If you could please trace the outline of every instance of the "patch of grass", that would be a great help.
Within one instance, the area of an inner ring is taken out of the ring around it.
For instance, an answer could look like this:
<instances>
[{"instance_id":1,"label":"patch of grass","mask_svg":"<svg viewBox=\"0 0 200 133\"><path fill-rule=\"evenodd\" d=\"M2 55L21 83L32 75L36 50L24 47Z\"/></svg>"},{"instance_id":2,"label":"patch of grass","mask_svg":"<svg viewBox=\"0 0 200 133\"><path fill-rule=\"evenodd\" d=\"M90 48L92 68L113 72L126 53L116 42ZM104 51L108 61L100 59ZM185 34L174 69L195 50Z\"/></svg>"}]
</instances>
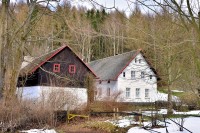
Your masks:
<instances>
[{"instance_id":1,"label":"patch of grass","mask_svg":"<svg viewBox=\"0 0 200 133\"><path fill-rule=\"evenodd\" d=\"M172 90L172 95L175 96L179 97L180 96L184 94L184 92L173 92ZM164 89L160 89L159 92L162 93L168 94L168 90Z\"/></svg>"},{"instance_id":2,"label":"patch of grass","mask_svg":"<svg viewBox=\"0 0 200 133\"><path fill-rule=\"evenodd\" d=\"M101 130L102 132L113 133L127 133L127 131L133 126L130 126L123 128L113 125L112 123L99 121L94 121L96 122L92 121L94 122L88 122L84 124L85 126L83 127L91 128L95 130Z\"/></svg>"},{"instance_id":3,"label":"patch of grass","mask_svg":"<svg viewBox=\"0 0 200 133\"><path fill-rule=\"evenodd\" d=\"M90 128L97 130L100 130L105 131L109 133L114 133L114 132L116 128L116 126L108 122L102 122L98 121L96 122L87 122L85 125L85 127Z\"/></svg>"},{"instance_id":4,"label":"patch of grass","mask_svg":"<svg viewBox=\"0 0 200 133\"><path fill-rule=\"evenodd\" d=\"M165 89L159 89L160 94L161 93L163 93L167 94L167 90Z\"/></svg>"},{"instance_id":5,"label":"patch of grass","mask_svg":"<svg viewBox=\"0 0 200 133\"><path fill-rule=\"evenodd\" d=\"M172 95L179 97L185 93L183 92L172 92Z\"/></svg>"}]
</instances>

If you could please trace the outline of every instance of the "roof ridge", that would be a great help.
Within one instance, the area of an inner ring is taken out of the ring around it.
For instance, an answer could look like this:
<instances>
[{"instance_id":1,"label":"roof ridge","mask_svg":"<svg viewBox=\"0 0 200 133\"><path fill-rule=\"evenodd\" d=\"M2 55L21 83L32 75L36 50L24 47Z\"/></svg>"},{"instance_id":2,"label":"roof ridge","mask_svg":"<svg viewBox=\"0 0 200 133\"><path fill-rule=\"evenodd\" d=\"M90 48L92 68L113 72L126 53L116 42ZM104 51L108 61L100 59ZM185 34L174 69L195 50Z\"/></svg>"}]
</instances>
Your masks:
<instances>
[{"instance_id":1,"label":"roof ridge","mask_svg":"<svg viewBox=\"0 0 200 133\"><path fill-rule=\"evenodd\" d=\"M37 57L34 58L37 59L43 57L47 55L60 49L66 46L67 45L62 45L64 46L59 47L56 49L50 51L44 54Z\"/></svg>"},{"instance_id":2,"label":"roof ridge","mask_svg":"<svg viewBox=\"0 0 200 133\"><path fill-rule=\"evenodd\" d=\"M114 57L119 56L133 52L137 52L139 50L131 50L133 51L126 52L119 54L111 56L110 56L103 58L91 61L92 62L88 62L90 63L101 60L103 60Z\"/></svg>"}]
</instances>

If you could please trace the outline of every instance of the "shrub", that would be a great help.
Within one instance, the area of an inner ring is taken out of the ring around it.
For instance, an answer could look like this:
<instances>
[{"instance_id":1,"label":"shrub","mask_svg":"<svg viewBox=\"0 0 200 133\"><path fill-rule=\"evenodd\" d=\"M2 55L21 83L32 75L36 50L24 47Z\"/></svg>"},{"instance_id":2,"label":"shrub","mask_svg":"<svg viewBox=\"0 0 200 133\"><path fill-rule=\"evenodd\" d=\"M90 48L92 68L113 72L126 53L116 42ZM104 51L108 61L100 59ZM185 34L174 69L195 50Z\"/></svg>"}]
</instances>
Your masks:
<instances>
[{"instance_id":1,"label":"shrub","mask_svg":"<svg viewBox=\"0 0 200 133\"><path fill-rule=\"evenodd\" d=\"M14 97L10 99L5 102L5 100L0 101L0 132L17 132L15 131L21 129L40 128L46 128L53 127L57 126L58 122L57 121L56 111L61 110L67 103L68 107L68 108L76 104L75 102L75 98L72 97L73 95L63 93L63 92L59 91L59 93L57 92L53 92L49 93L49 97L45 97L41 96L40 99L42 100L34 101L27 99L22 99Z\"/></svg>"},{"instance_id":2,"label":"shrub","mask_svg":"<svg viewBox=\"0 0 200 133\"><path fill-rule=\"evenodd\" d=\"M184 105L184 104L188 106L188 109L193 109L198 108L198 98L195 94L191 92L186 92L188 93L183 93L183 94L179 96L181 104Z\"/></svg>"},{"instance_id":3,"label":"shrub","mask_svg":"<svg viewBox=\"0 0 200 133\"><path fill-rule=\"evenodd\" d=\"M42 128L47 125L54 126L56 123L54 119L54 111L48 108L44 108L43 106L35 105L32 101L26 100L28 101L19 101L18 99L14 98L12 99L10 99L5 105L3 101L0 102L0 132L16 132L16 130L23 128L31 128L33 127L38 128Z\"/></svg>"},{"instance_id":4,"label":"shrub","mask_svg":"<svg viewBox=\"0 0 200 133\"><path fill-rule=\"evenodd\" d=\"M90 128L97 130L101 130L109 133L114 133L116 128L116 126L108 122L103 122L97 121L99 122L87 122L85 126L85 127Z\"/></svg>"}]
</instances>

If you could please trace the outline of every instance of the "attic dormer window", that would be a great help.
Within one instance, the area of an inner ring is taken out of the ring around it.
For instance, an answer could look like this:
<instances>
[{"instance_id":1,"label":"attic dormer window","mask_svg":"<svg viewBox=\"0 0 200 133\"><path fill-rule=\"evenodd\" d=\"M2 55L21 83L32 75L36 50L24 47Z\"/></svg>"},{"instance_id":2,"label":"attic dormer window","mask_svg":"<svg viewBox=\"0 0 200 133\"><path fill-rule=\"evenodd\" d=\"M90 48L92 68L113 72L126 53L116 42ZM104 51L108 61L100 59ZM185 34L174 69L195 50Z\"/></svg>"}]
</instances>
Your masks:
<instances>
[{"instance_id":1,"label":"attic dormer window","mask_svg":"<svg viewBox=\"0 0 200 133\"><path fill-rule=\"evenodd\" d=\"M135 63L137 63L137 58L135 58Z\"/></svg>"},{"instance_id":2,"label":"attic dormer window","mask_svg":"<svg viewBox=\"0 0 200 133\"><path fill-rule=\"evenodd\" d=\"M125 77L125 72L123 72L123 77Z\"/></svg>"},{"instance_id":3,"label":"attic dormer window","mask_svg":"<svg viewBox=\"0 0 200 133\"><path fill-rule=\"evenodd\" d=\"M142 61L142 59L139 59L139 63L143 62Z\"/></svg>"},{"instance_id":4,"label":"attic dormer window","mask_svg":"<svg viewBox=\"0 0 200 133\"><path fill-rule=\"evenodd\" d=\"M53 67L53 72L60 72L60 64L54 64Z\"/></svg>"},{"instance_id":5,"label":"attic dormer window","mask_svg":"<svg viewBox=\"0 0 200 133\"><path fill-rule=\"evenodd\" d=\"M69 73L72 74L76 73L76 66L74 65L69 65Z\"/></svg>"}]
</instances>

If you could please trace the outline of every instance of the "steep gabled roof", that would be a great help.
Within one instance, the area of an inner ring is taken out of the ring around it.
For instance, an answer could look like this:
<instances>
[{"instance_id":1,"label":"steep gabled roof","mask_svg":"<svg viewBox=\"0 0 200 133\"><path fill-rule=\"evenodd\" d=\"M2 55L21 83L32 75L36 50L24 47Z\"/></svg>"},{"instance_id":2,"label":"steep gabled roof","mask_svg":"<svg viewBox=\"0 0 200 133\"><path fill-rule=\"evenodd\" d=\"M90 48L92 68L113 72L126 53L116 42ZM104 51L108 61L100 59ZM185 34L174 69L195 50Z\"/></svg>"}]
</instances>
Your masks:
<instances>
[{"instance_id":1,"label":"steep gabled roof","mask_svg":"<svg viewBox=\"0 0 200 133\"><path fill-rule=\"evenodd\" d=\"M90 62L89 64L91 67L99 77L102 80L117 80L117 79L120 74L130 63L137 55L140 51L140 50L136 51L133 51L117 55L101 59Z\"/></svg>"},{"instance_id":2,"label":"steep gabled roof","mask_svg":"<svg viewBox=\"0 0 200 133\"><path fill-rule=\"evenodd\" d=\"M82 61L72 50L69 46L65 45L61 47L46 54L36 58L27 65L20 70L20 74L18 75L23 76L28 75L33 73L40 67L45 63L48 61L63 50L63 49L68 48L75 54L75 56L77 56L80 61L90 70L95 77L97 77L96 75L89 66Z\"/></svg>"}]
</instances>

